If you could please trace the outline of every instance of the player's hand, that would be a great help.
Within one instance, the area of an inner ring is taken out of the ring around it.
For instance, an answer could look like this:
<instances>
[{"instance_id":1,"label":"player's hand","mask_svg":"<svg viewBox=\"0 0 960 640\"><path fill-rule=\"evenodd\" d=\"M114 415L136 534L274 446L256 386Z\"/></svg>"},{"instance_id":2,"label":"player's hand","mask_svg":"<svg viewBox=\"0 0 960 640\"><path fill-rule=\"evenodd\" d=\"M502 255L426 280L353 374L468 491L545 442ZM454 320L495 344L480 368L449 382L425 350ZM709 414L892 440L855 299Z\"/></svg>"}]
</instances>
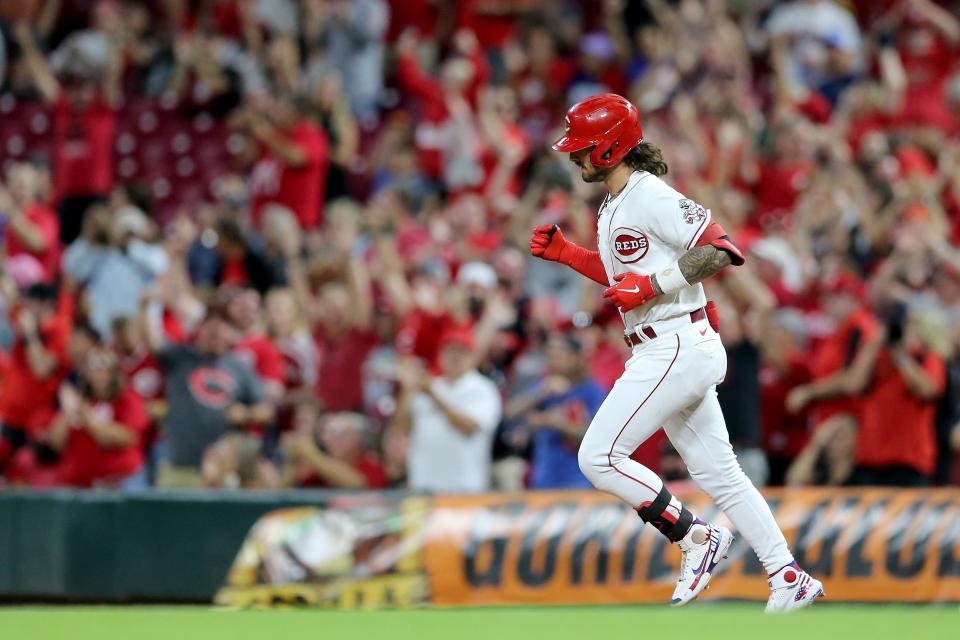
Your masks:
<instances>
[{"instance_id":1,"label":"player's hand","mask_svg":"<svg viewBox=\"0 0 960 640\"><path fill-rule=\"evenodd\" d=\"M535 228L530 241L530 250L532 255L549 261L559 261L562 250L567 243L560 228L555 224L547 224Z\"/></svg>"},{"instance_id":2,"label":"player's hand","mask_svg":"<svg viewBox=\"0 0 960 640\"><path fill-rule=\"evenodd\" d=\"M623 313L641 306L654 299L658 295L654 289L650 276L631 273L621 273L613 277L617 284L604 291L603 297L614 304Z\"/></svg>"}]
</instances>

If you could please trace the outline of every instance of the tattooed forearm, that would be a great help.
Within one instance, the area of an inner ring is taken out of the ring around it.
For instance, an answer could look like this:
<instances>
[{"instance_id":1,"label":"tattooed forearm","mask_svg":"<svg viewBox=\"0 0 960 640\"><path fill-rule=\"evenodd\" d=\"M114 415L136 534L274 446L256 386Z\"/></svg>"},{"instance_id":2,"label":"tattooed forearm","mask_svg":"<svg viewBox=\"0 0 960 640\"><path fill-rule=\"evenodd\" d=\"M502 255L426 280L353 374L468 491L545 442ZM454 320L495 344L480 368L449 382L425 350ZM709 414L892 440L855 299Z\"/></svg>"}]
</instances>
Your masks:
<instances>
[{"instance_id":1,"label":"tattooed forearm","mask_svg":"<svg viewBox=\"0 0 960 640\"><path fill-rule=\"evenodd\" d=\"M731 258L727 252L710 245L704 245L690 250L680 258L678 263L682 274L689 284L694 284L708 278L731 264Z\"/></svg>"},{"instance_id":2,"label":"tattooed forearm","mask_svg":"<svg viewBox=\"0 0 960 640\"><path fill-rule=\"evenodd\" d=\"M727 266L731 264L731 258L727 252L710 245L704 245L690 250L678 260L679 269L688 283L694 284L708 278ZM654 290L658 295L663 294L655 275L651 279Z\"/></svg>"}]
</instances>

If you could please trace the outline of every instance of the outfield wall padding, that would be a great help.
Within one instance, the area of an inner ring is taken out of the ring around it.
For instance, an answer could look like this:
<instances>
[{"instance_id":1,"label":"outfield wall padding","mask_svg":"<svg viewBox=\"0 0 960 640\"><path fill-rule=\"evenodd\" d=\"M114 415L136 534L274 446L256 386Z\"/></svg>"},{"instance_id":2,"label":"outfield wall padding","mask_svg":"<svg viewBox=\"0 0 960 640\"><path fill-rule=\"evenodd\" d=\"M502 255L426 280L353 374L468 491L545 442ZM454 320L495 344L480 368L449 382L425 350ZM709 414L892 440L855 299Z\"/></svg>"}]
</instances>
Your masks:
<instances>
[{"instance_id":1,"label":"outfield wall padding","mask_svg":"<svg viewBox=\"0 0 960 640\"><path fill-rule=\"evenodd\" d=\"M157 601L209 602L224 580L239 547L252 524L264 513L283 507L325 504L331 494L324 492L152 492L126 495L108 491L4 491L0 492L0 600Z\"/></svg>"},{"instance_id":2,"label":"outfield wall padding","mask_svg":"<svg viewBox=\"0 0 960 640\"><path fill-rule=\"evenodd\" d=\"M7 491L0 493L0 600L61 600L107 602L217 602L234 606L285 604L351 608L363 607L662 602L669 598L679 558L676 548L611 496L593 491L507 493L464 496L427 496L395 492L150 492L144 493ZM800 563L824 581L830 600L857 602L960 602L960 488L924 490L866 489L771 490L764 492ZM707 597L761 600L767 595L764 571L740 534ZM675 486L675 493L705 519L724 521L709 500L689 487Z\"/></svg>"}]
</instances>

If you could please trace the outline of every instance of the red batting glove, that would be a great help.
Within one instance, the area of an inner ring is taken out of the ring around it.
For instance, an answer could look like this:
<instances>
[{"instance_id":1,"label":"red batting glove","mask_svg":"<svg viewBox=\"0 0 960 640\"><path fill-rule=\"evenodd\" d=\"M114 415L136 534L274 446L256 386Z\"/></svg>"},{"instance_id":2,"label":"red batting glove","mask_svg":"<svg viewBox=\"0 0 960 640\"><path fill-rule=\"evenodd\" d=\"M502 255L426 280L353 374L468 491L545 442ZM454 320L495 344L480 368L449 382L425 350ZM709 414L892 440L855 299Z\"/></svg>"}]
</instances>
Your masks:
<instances>
[{"instance_id":1,"label":"red batting glove","mask_svg":"<svg viewBox=\"0 0 960 640\"><path fill-rule=\"evenodd\" d=\"M652 300L658 295L654 290L650 276L631 273L621 273L613 277L618 284L605 290L603 296L615 305L620 311L624 313L643 305Z\"/></svg>"},{"instance_id":2,"label":"red batting glove","mask_svg":"<svg viewBox=\"0 0 960 640\"><path fill-rule=\"evenodd\" d=\"M567 243L557 224L547 224L535 228L530 241L530 251L532 255L549 261L560 261L561 252Z\"/></svg>"}]
</instances>

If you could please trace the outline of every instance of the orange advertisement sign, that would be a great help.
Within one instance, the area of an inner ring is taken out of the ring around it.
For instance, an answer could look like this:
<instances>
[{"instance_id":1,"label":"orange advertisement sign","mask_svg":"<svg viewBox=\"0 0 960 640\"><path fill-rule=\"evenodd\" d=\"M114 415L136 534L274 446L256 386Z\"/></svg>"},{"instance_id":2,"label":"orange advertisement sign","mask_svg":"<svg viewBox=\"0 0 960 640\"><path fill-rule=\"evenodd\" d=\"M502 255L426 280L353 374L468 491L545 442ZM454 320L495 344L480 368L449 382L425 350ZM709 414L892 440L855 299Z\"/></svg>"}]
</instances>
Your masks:
<instances>
[{"instance_id":1,"label":"orange advertisement sign","mask_svg":"<svg viewBox=\"0 0 960 640\"><path fill-rule=\"evenodd\" d=\"M679 551L616 499L598 492L533 492L529 493L434 497L424 529L425 537L422 559L429 583L430 602L439 606L515 604L633 603L670 601L679 562ZM831 601L890 602L960 601L960 490L810 489L765 493L800 565L822 580ZM740 534L704 599L732 598L765 600L768 593L765 572ZM710 501L700 494L679 495L702 518L725 521Z\"/></svg>"}]
</instances>

